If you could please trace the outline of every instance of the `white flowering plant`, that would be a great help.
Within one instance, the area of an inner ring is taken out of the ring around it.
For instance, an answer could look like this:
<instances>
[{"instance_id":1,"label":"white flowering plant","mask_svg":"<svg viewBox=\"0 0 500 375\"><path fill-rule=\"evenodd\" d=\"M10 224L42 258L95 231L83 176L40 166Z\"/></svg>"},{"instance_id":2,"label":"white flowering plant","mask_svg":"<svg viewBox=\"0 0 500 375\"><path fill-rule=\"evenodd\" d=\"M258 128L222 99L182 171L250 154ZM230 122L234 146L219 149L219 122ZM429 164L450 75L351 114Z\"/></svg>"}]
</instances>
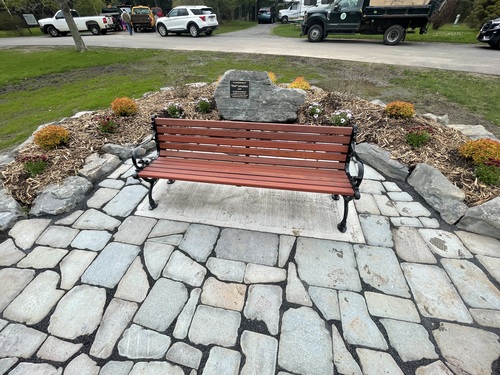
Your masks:
<instances>
[{"instance_id":1,"label":"white flowering plant","mask_svg":"<svg viewBox=\"0 0 500 375\"><path fill-rule=\"evenodd\" d=\"M351 111L349 110L338 110L334 112L330 118L330 123L335 126L349 126L351 120L353 116Z\"/></svg>"},{"instance_id":2,"label":"white flowering plant","mask_svg":"<svg viewBox=\"0 0 500 375\"><path fill-rule=\"evenodd\" d=\"M322 105L316 102L314 102L308 107L308 111L309 115L315 119L318 119L320 115L323 111Z\"/></svg>"},{"instance_id":3,"label":"white flowering plant","mask_svg":"<svg viewBox=\"0 0 500 375\"><path fill-rule=\"evenodd\" d=\"M169 104L166 109L166 111L170 117L175 118L182 118L184 112L180 104L178 103L169 103Z\"/></svg>"}]
</instances>

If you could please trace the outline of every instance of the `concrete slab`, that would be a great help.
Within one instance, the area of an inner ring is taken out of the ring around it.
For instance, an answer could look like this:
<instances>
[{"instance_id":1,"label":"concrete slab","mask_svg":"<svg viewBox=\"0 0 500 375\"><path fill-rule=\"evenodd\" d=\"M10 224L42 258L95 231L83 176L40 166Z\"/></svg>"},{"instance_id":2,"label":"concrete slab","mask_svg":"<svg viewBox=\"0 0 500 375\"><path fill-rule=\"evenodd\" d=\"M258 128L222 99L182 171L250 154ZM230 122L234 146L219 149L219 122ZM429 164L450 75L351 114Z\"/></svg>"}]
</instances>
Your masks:
<instances>
[{"instance_id":1,"label":"concrete slab","mask_svg":"<svg viewBox=\"0 0 500 375\"><path fill-rule=\"evenodd\" d=\"M187 222L291 235L330 239L360 243L365 243L354 205L350 204L346 233L340 233L336 227L343 217L343 200L333 201L329 195L231 186L193 183L178 181L171 185L162 180L156 184L153 195L159 205L155 210L148 210L149 202L145 199L138 205L136 215Z\"/></svg>"}]
</instances>

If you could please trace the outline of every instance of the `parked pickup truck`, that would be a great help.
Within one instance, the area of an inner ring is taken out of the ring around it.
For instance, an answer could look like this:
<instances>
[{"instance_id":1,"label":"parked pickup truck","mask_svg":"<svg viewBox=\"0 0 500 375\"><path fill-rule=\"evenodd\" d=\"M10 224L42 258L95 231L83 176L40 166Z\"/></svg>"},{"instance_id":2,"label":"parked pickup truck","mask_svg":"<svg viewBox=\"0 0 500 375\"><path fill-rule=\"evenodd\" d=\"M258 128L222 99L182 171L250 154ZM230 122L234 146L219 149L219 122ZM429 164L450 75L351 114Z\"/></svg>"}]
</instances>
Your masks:
<instances>
[{"instance_id":1,"label":"parked pickup truck","mask_svg":"<svg viewBox=\"0 0 500 375\"><path fill-rule=\"evenodd\" d=\"M134 32L143 31L143 30L156 31L156 20L155 16L152 11L148 6L133 6L131 12L131 19Z\"/></svg>"},{"instance_id":2,"label":"parked pickup truck","mask_svg":"<svg viewBox=\"0 0 500 375\"><path fill-rule=\"evenodd\" d=\"M108 30L113 30L115 26L112 17L102 15L98 16L81 17L75 10L71 10L71 13L77 26L79 31L89 31L94 35L106 34ZM57 37L61 35L67 35L70 31L63 13L60 9L54 16L53 18L46 18L38 21L41 30L44 34L48 34L53 37Z\"/></svg>"},{"instance_id":3,"label":"parked pickup truck","mask_svg":"<svg viewBox=\"0 0 500 375\"><path fill-rule=\"evenodd\" d=\"M396 45L404 39L407 33L414 33L416 28L420 28L419 34L426 34L431 17L435 11L439 10L445 0L430 0L426 5L411 5L403 6L381 5L373 6L369 4L375 0L335 0L332 4L319 6L306 11L301 35L307 35L309 42L320 42L329 34L383 34L383 40L385 45ZM378 0L379 4L385 2Z\"/></svg>"}]
</instances>

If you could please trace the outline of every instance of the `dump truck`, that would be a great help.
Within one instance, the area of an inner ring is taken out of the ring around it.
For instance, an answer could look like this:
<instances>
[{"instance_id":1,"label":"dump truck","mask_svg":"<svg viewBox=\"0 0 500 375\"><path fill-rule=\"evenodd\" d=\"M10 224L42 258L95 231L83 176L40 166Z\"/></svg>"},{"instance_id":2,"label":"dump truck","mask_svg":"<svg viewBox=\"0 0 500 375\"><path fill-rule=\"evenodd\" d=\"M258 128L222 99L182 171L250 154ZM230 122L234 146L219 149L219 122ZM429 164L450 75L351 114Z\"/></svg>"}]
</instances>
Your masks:
<instances>
[{"instance_id":1,"label":"dump truck","mask_svg":"<svg viewBox=\"0 0 500 375\"><path fill-rule=\"evenodd\" d=\"M414 33L417 28L420 34L426 34L431 16L440 9L446 0L335 0L332 4L320 5L306 11L301 30L301 36L305 34L310 42L320 42L330 34L383 34L383 42L387 45L396 45L405 39L407 33Z\"/></svg>"}]
</instances>

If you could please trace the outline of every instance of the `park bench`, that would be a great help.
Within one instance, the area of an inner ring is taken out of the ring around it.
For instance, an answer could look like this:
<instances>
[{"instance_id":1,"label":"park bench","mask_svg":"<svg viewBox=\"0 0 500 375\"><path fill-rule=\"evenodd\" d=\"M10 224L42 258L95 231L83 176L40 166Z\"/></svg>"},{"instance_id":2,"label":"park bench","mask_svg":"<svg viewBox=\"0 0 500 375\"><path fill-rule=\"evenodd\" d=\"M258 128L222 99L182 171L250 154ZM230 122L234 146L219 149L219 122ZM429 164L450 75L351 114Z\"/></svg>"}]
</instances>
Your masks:
<instances>
[{"instance_id":1,"label":"park bench","mask_svg":"<svg viewBox=\"0 0 500 375\"><path fill-rule=\"evenodd\" d=\"M138 157L141 149L150 139L144 142L133 151L132 160L136 170L134 177L149 182L149 208L154 209L157 205L152 196L153 187L159 179L167 179L170 184L176 180L196 182L330 194L337 201L341 195L344 199L344 216L336 228L345 233L349 202L360 197L359 187L363 177L363 164L355 152L356 127L344 127L226 121L196 120L152 117L153 140L157 143L155 156ZM356 175L351 175L350 169L356 169Z\"/></svg>"}]
</instances>

